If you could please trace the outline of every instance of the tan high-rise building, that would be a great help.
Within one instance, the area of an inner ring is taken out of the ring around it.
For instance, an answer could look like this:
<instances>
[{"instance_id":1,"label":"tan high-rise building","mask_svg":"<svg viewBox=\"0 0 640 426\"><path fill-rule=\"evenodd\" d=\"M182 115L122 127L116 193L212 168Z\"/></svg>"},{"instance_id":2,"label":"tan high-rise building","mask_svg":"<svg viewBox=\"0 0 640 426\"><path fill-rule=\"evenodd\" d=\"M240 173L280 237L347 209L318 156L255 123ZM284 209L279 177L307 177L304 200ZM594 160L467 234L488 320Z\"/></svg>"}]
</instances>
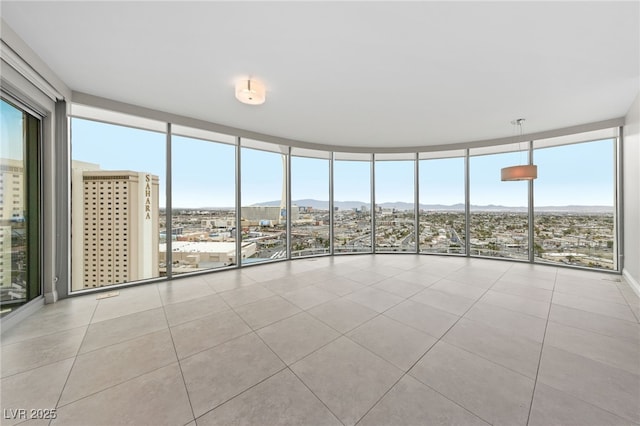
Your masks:
<instances>
[{"instance_id":1,"label":"tan high-rise building","mask_svg":"<svg viewBox=\"0 0 640 426\"><path fill-rule=\"evenodd\" d=\"M12 251L11 228L10 226L0 226L0 287L11 287L12 271L11 265L12 259Z\"/></svg>"},{"instance_id":2,"label":"tan high-rise building","mask_svg":"<svg viewBox=\"0 0 640 426\"><path fill-rule=\"evenodd\" d=\"M24 192L24 172L23 161L6 158L0 158L0 220L7 221L22 221L25 207Z\"/></svg>"},{"instance_id":3,"label":"tan high-rise building","mask_svg":"<svg viewBox=\"0 0 640 426\"><path fill-rule=\"evenodd\" d=\"M24 172L23 161L6 158L0 158L0 221L3 225L0 228L0 286L5 287L10 287L12 280L12 228L8 223L15 222L24 221Z\"/></svg>"},{"instance_id":4,"label":"tan high-rise building","mask_svg":"<svg viewBox=\"0 0 640 426\"><path fill-rule=\"evenodd\" d=\"M90 170L97 165L86 164L74 164L73 182L75 186L72 219L72 237L81 239L82 243L74 242L72 290L105 286L155 277L159 276L158 254L159 248L159 190L158 177L145 172Z\"/></svg>"}]
</instances>

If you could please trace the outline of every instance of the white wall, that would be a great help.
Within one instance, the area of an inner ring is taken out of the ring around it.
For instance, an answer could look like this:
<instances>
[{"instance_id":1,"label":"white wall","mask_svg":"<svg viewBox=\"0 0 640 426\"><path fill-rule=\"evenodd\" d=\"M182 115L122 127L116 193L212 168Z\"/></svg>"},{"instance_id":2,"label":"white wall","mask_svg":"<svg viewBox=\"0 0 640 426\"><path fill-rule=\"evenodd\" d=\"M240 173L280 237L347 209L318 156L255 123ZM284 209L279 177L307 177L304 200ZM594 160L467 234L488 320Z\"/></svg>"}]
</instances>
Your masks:
<instances>
[{"instance_id":1,"label":"white wall","mask_svg":"<svg viewBox=\"0 0 640 426\"><path fill-rule=\"evenodd\" d=\"M57 253L56 247L61 234L57 225L56 208L57 204L56 187L59 177L65 171L58 170L56 162L56 147L60 144L66 144L66 134L61 137L57 132L63 127L58 124L66 121L66 113L58 111L67 106L62 103L55 104L57 100L70 99L71 91L55 75L47 66L4 21L0 19L0 47L2 51L2 60L0 60L0 83L3 89L43 117L41 126L42 138L42 204L41 209L42 231L40 236L42 243L42 289L44 298L37 298L20 309L2 318L2 331L9 329L21 321L41 306L44 299L48 303L53 303L58 299L57 283L60 270L57 266L58 262L68 258L67 253Z\"/></svg>"},{"instance_id":2,"label":"white wall","mask_svg":"<svg viewBox=\"0 0 640 426\"><path fill-rule=\"evenodd\" d=\"M639 93L626 116L623 138L624 138L623 149L624 159L623 163L624 231L624 264L623 273L625 277L640 296L640 176L639 172L640 164L640 95Z\"/></svg>"}]
</instances>

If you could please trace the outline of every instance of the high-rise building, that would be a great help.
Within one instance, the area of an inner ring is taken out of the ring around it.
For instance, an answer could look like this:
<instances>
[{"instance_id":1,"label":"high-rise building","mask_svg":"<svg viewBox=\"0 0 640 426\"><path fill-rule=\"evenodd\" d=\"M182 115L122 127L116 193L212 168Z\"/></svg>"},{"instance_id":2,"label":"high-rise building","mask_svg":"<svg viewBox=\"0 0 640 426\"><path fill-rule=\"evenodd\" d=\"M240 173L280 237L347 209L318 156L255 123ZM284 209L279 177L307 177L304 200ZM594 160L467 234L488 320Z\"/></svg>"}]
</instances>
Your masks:
<instances>
[{"instance_id":1,"label":"high-rise building","mask_svg":"<svg viewBox=\"0 0 640 426\"><path fill-rule=\"evenodd\" d=\"M11 263L12 257L11 230L11 226L0 226L0 287L7 287L11 286L11 270L12 272Z\"/></svg>"},{"instance_id":2,"label":"high-rise building","mask_svg":"<svg viewBox=\"0 0 640 426\"><path fill-rule=\"evenodd\" d=\"M72 290L105 286L155 277L159 275L158 259L159 241L158 177L149 173L133 171L111 170L90 170L96 165L84 164L74 164L73 180L76 191L82 191L81 198L82 202L72 206L72 237L81 240L80 244L74 244L74 250L81 251L82 255L73 257L81 260L73 265Z\"/></svg>"},{"instance_id":3,"label":"high-rise building","mask_svg":"<svg viewBox=\"0 0 640 426\"><path fill-rule=\"evenodd\" d=\"M3 225L0 228L0 287L7 288L12 287L12 269L13 253L17 248L12 245L12 237L14 233L24 235L24 228L19 226L21 222L25 222L24 172L23 161L6 158L0 158L0 221ZM9 224L17 225L15 230Z\"/></svg>"},{"instance_id":4,"label":"high-rise building","mask_svg":"<svg viewBox=\"0 0 640 426\"><path fill-rule=\"evenodd\" d=\"M7 221L24 221L24 174L23 161L5 158L0 158L0 220Z\"/></svg>"}]
</instances>

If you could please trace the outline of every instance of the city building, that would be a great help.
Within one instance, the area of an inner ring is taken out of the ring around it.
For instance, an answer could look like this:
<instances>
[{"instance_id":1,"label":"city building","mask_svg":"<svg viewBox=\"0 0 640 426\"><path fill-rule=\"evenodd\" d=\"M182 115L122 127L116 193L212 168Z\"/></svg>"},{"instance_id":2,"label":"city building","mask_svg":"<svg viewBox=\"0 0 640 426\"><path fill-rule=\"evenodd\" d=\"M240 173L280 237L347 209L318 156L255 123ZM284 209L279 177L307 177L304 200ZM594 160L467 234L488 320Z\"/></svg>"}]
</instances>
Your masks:
<instances>
[{"instance_id":1,"label":"city building","mask_svg":"<svg viewBox=\"0 0 640 426\"><path fill-rule=\"evenodd\" d=\"M640 425L640 1L513 2L177 2L89 2L0 0L0 208L0 397L2 424L153 425L235 424L254 425Z\"/></svg>"},{"instance_id":2,"label":"city building","mask_svg":"<svg viewBox=\"0 0 640 426\"><path fill-rule=\"evenodd\" d=\"M0 226L0 264L3 268L0 268L0 286L4 288L11 287L11 268L6 267L6 265L11 265L12 257L11 230L11 226Z\"/></svg>"},{"instance_id":3,"label":"city building","mask_svg":"<svg viewBox=\"0 0 640 426\"><path fill-rule=\"evenodd\" d=\"M0 158L0 209L0 259L0 300L11 303L12 301L24 299L25 294L24 283L24 264L19 261L21 243L13 244L14 239L20 239L24 234L25 195L24 188L25 179L22 161L8 158Z\"/></svg>"},{"instance_id":4,"label":"city building","mask_svg":"<svg viewBox=\"0 0 640 426\"><path fill-rule=\"evenodd\" d=\"M96 170L97 166L84 163L74 163L72 183L74 190L82 193L75 198L83 202L72 204L72 238L78 238L73 245L75 258L82 261L73 262L72 289L76 290L99 287L152 278L159 276L159 256L158 177L146 172Z\"/></svg>"},{"instance_id":5,"label":"city building","mask_svg":"<svg viewBox=\"0 0 640 426\"><path fill-rule=\"evenodd\" d=\"M241 209L243 219L251 223L262 224L266 226L281 225L285 223L287 218L286 210L279 206L243 206ZM297 209L292 209L291 219L296 220L298 216L299 212Z\"/></svg>"},{"instance_id":6,"label":"city building","mask_svg":"<svg viewBox=\"0 0 640 426\"><path fill-rule=\"evenodd\" d=\"M0 211L0 218L4 221L24 221L24 168L21 161L7 158L0 158L0 197L3 201Z\"/></svg>"}]
</instances>

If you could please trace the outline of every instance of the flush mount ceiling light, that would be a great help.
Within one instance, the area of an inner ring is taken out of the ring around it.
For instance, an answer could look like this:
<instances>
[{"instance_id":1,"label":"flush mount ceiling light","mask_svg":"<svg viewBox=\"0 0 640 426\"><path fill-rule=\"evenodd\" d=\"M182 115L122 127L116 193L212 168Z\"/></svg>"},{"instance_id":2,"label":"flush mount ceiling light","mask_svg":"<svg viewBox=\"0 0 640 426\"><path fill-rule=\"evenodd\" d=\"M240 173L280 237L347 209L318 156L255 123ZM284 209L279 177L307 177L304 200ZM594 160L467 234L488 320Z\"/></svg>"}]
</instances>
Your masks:
<instances>
[{"instance_id":1,"label":"flush mount ceiling light","mask_svg":"<svg viewBox=\"0 0 640 426\"><path fill-rule=\"evenodd\" d=\"M507 181L533 180L537 178L537 166L532 164L532 159L530 154L529 159L529 164L506 167L501 169L501 181ZM520 140L522 137L522 124L525 120L523 117L510 122L514 125L519 127L520 133Z\"/></svg>"},{"instance_id":2,"label":"flush mount ceiling light","mask_svg":"<svg viewBox=\"0 0 640 426\"><path fill-rule=\"evenodd\" d=\"M266 98L266 93L264 85L260 82L254 79L244 79L237 82L235 88L235 96L240 102L251 105L259 105L264 103Z\"/></svg>"}]
</instances>

